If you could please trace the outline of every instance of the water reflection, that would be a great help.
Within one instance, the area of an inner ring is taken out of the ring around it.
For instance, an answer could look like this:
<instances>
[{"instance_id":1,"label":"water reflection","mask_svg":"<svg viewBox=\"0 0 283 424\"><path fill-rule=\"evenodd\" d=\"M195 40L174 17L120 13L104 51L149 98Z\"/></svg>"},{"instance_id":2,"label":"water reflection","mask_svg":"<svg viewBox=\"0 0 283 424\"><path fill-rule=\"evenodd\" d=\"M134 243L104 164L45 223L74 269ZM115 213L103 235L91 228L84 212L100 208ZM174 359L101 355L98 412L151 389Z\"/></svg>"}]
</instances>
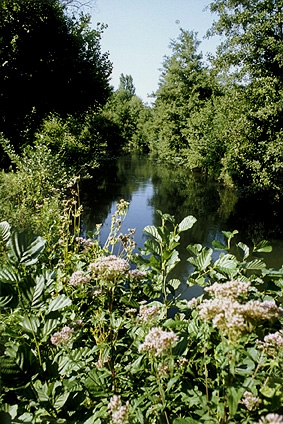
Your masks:
<instances>
[{"instance_id":1,"label":"water reflection","mask_svg":"<svg viewBox=\"0 0 283 424\"><path fill-rule=\"evenodd\" d=\"M160 210L175 216L176 222L180 222L186 215L192 215L197 218L197 222L192 229L182 235L180 250L181 263L176 270L177 277L184 281L190 270L186 261L187 255L186 246L191 243L199 243L210 246L213 239L223 240L222 230L231 231L238 228L240 234L238 239L244 242L254 239L272 239L275 246L269 266L280 267L283 248L283 227L280 221L281 217L282 205L271 205L262 199L239 200L233 191L218 184L202 175L194 174L183 168L174 168L152 162L142 156L127 156L115 160L107 161L93 173L93 178L83 183L82 190L82 203L84 207L83 222L85 231L94 229L97 223L103 223L101 236L102 242L106 239L110 227L111 215L115 211L116 203L122 198L130 202L129 212L125 221L123 231L127 232L128 228L136 228L136 241L138 246L142 247L144 240L143 228L147 225L159 225L160 221L155 211Z\"/></svg>"}]
</instances>

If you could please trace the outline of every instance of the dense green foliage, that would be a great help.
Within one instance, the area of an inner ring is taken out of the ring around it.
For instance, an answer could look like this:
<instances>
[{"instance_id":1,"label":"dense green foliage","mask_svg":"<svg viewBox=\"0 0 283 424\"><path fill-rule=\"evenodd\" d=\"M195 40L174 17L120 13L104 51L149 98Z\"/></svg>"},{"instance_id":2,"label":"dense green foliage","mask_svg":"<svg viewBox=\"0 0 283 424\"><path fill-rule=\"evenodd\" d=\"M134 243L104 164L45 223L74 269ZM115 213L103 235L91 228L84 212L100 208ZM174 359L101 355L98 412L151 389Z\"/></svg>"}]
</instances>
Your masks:
<instances>
[{"instance_id":1,"label":"dense green foliage","mask_svg":"<svg viewBox=\"0 0 283 424\"><path fill-rule=\"evenodd\" d=\"M1 59L0 80L1 94L0 109L1 115L0 128L6 137L14 139L14 144L21 144L26 131L31 138L33 132L44 116L53 111L64 115L85 111L90 105L93 109L104 103L110 93L109 82L111 67L107 54L102 54L100 50L101 29L94 30L90 28L90 17L82 14L77 18L68 16L64 8L58 0L46 0L42 1L32 0L2 0L0 8L0 53Z\"/></svg>"},{"instance_id":2,"label":"dense green foliage","mask_svg":"<svg viewBox=\"0 0 283 424\"><path fill-rule=\"evenodd\" d=\"M282 419L282 323L283 311L281 307L283 271L267 269L259 255L272 249L265 240L251 249L242 242L233 245L233 237L238 232L224 233L228 243L214 242L214 248L222 251L216 257L214 249L195 244L188 245L188 260L194 268L187 281L188 286L198 284L205 288L200 298L189 301L181 298L180 281L170 276L179 260L178 246L181 234L191 228L197 219L188 215L178 224L172 215L159 213L160 225L145 227L147 238L140 255L133 255L134 242L132 233L120 234L121 225L128 208L127 202L120 201L113 216L109 236L103 247L99 242L99 231L88 239L72 236L65 225L61 243L50 268L46 262L44 238L13 230L7 222L0 223L1 250L0 273L1 280L0 303L1 308L0 345L2 353L1 368L1 397L0 418L3 423L133 424L260 423L280 423ZM171 307L178 311L172 316ZM137 268L130 270L134 262Z\"/></svg>"},{"instance_id":3,"label":"dense green foliage","mask_svg":"<svg viewBox=\"0 0 283 424\"><path fill-rule=\"evenodd\" d=\"M113 93L103 110L105 118L116 124L119 129L119 133L124 149L129 150L136 150L147 151L149 143L151 120L151 109L145 105L143 103L141 99L135 95L135 89L133 79L130 75L126 75L122 74L120 77L120 84L118 89Z\"/></svg>"},{"instance_id":4,"label":"dense green foliage","mask_svg":"<svg viewBox=\"0 0 283 424\"><path fill-rule=\"evenodd\" d=\"M282 162L283 158L282 139L283 106L282 77L282 39L282 1L273 2L261 0L254 0L250 2L235 0L216 0L210 3L210 11L219 16L209 31L209 35L223 35L223 41L218 47L215 58L211 57L209 67L202 62L202 56L198 51L199 43L194 33L182 30L177 40L171 42L172 55L165 58L153 113L153 134L150 148L162 158L169 158L182 163L192 169L199 168L221 181L235 186L243 192L249 193L269 191L274 197L280 195L282 188Z\"/></svg>"}]
</instances>

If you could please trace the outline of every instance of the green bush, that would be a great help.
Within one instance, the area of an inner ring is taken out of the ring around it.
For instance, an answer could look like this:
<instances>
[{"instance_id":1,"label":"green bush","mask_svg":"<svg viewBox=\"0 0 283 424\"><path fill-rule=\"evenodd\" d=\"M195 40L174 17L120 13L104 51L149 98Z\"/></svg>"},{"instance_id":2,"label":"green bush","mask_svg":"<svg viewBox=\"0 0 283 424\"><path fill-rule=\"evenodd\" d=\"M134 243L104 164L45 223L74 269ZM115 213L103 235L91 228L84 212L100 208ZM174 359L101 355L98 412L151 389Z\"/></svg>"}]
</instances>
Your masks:
<instances>
[{"instance_id":1,"label":"green bush","mask_svg":"<svg viewBox=\"0 0 283 424\"><path fill-rule=\"evenodd\" d=\"M226 233L227 243L214 242L214 249L221 249L217 257L213 249L196 244L188 246L189 262L195 267L188 279L188 285L203 285L203 295L190 301L181 298L180 281L170 278L171 272L179 261L178 249L180 234L191 228L195 221L194 217L188 216L178 224L172 216L160 213L161 226L146 226L147 239L144 248L139 255L133 255L134 242L133 233L121 234L121 225L128 208L128 203L121 200L113 217L109 237L102 247L99 241L99 231L89 239L71 237L72 248L58 256L53 270L48 270L41 258L45 244L44 239L13 231L7 222L1 222L2 257L0 270L1 340L1 423L71 423L75 424L130 423L134 424L147 423L185 424L202 423L262 423L281 422L283 392L282 387L282 348L283 344L282 321L283 311L281 307L283 270L268 270L259 255L272 249L265 240L252 249L240 242L233 246L233 237L238 232ZM178 311L172 315L172 306Z\"/></svg>"}]
</instances>

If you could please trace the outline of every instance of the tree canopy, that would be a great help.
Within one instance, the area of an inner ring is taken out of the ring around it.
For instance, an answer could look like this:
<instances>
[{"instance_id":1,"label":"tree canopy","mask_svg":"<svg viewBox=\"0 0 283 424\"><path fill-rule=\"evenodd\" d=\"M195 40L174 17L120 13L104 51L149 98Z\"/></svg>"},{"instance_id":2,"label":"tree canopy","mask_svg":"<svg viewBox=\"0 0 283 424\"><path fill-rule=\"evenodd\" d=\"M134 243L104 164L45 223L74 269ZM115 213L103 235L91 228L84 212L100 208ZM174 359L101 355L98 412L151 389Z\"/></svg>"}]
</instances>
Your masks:
<instances>
[{"instance_id":1,"label":"tree canopy","mask_svg":"<svg viewBox=\"0 0 283 424\"><path fill-rule=\"evenodd\" d=\"M56 112L62 115L83 111L90 107L95 107L106 102L110 92L109 79L112 67L107 54L102 54L100 47L100 31L91 29L89 16L82 14L77 18L67 16L64 6L57 0L2 0L0 10L0 58L1 62L0 73L0 129L8 137L13 137L27 127L27 122L38 123L48 112Z\"/></svg>"}]
</instances>

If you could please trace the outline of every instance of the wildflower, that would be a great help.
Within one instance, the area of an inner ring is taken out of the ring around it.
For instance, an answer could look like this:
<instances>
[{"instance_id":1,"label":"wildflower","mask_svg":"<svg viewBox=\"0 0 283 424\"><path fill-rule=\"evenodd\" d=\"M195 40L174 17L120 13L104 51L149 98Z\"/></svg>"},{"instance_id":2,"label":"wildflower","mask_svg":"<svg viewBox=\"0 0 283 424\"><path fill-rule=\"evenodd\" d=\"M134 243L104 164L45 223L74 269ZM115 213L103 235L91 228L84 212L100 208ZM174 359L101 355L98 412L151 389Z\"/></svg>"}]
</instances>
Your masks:
<instances>
[{"instance_id":1,"label":"wildflower","mask_svg":"<svg viewBox=\"0 0 283 424\"><path fill-rule=\"evenodd\" d=\"M130 266L128 262L124 259L118 257L114 255L104 256L98 258L96 262L89 265L89 270L93 275L95 277L102 275L105 279L110 280L119 276L129 270Z\"/></svg>"},{"instance_id":2,"label":"wildflower","mask_svg":"<svg viewBox=\"0 0 283 424\"><path fill-rule=\"evenodd\" d=\"M128 276L133 278L133 279L138 281L144 279L146 277L146 273L141 271L137 269L133 269L128 272Z\"/></svg>"},{"instance_id":3,"label":"wildflower","mask_svg":"<svg viewBox=\"0 0 283 424\"><path fill-rule=\"evenodd\" d=\"M154 354L155 356L159 356L163 353L167 351L168 349L172 348L173 344L178 341L178 336L172 331L165 331L161 329L163 328L157 327L152 327L146 336L144 343L139 346L138 351L140 352L145 351Z\"/></svg>"},{"instance_id":4,"label":"wildflower","mask_svg":"<svg viewBox=\"0 0 283 424\"><path fill-rule=\"evenodd\" d=\"M88 247L92 247L94 244L93 240L89 238L87 239L86 239L82 237L76 237L76 242L82 245L86 248Z\"/></svg>"},{"instance_id":5,"label":"wildflower","mask_svg":"<svg viewBox=\"0 0 283 424\"><path fill-rule=\"evenodd\" d=\"M118 395L114 395L110 400L109 404L108 405L108 410L111 417L113 423L116 424L127 424L128 422L128 416L129 402L127 401L125 405L122 405L121 397Z\"/></svg>"},{"instance_id":6,"label":"wildflower","mask_svg":"<svg viewBox=\"0 0 283 424\"><path fill-rule=\"evenodd\" d=\"M222 284L216 283L205 289L215 297L209 300L205 299L198 307L200 318L207 321L212 319L213 326L231 335L235 335L249 330L255 321L260 321L277 319L281 317L283 313L283 309L277 306L274 301L267 301L251 300L244 304L240 303L237 298L241 295L247 293L250 286L250 282L232 281Z\"/></svg>"},{"instance_id":7,"label":"wildflower","mask_svg":"<svg viewBox=\"0 0 283 424\"><path fill-rule=\"evenodd\" d=\"M136 313L137 311L137 309L135 308L130 308L126 310L125 313L130 314Z\"/></svg>"},{"instance_id":8,"label":"wildflower","mask_svg":"<svg viewBox=\"0 0 283 424\"><path fill-rule=\"evenodd\" d=\"M169 375L169 370L170 372L169 368L168 364L167 364L163 362L164 363L159 364L158 367L158 371L157 369L159 377L165 377Z\"/></svg>"},{"instance_id":9,"label":"wildflower","mask_svg":"<svg viewBox=\"0 0 283 424\"><path fill-rule=\"evenodd\" d=\"M147 322L159 316L160 312L160 307L157 305L156 305L149 307L145 305L141 305L140 307L139 314L137 318L137 321L140 322Z\"/></svg>"},{"instance_id":10,"label":"wildflower","mask_svg":"<svg viewBox=\"0 0 283 424\"><path fill-rule=\"evenodd\" d=\"M61 331L53 334L50 339L51 343L58 346L58 345L63 344L67 344L71 338L72 334L74 331L74 329L67 326L64 326Z\"/></svg>"},{"instance_id":11,"label":"wildflower","mask_svg":"<svg viewBox=\"0 0 283 424\"><path fill-rule=\"evenodd\" d=\"M197 306L198 302L198 299L194 297L195 298L193 298L189 301L188 301L187 305L189 309L193 309Z\"/></svg>"},{"instance_id":12,"label":"wildflower","mask_svg":"<svg viewBox=\"0 0 283 424\"><path fill-rule=\"evenodd\" d=\"M246 294L248 291L251 284L250 282L245 282L238 280L234 280L224 283L215 283L211 286L204 289L205 291L210 293L211 294L215 297L223 297L236 298L240 296L242 294Z\"/></svg>"},{"instance_id":13,"label":"wildflower","mask_svg":"<svg viewBox=\"0 0 283 424\"><path fill-rule=\"evenodd\" d=\"M245 391L242 398L241 403L245 405L248 410L250 411L254 409L259 406L260 399L252 394L251 392Z\"/></svg>"},{"instance_id":14,"label":"wildflower","mask_svg":"<svg viewBox=\"0 0 283 424\"><path fill-rule=\"evenodd\" d=\"M280 415L273 413L271 413L265 416L266 417L261 417L259 422L255 424L283 424L283 417Z\"/></svg>"},{"instance_id":15,"label":"wildflower","mask_svg":"<svg viewBox=\"0 0 283 424\"><path fill-rule=\"evenodd\" d=\"M279 347L283 346L283 330L279 330L278 332L270 334L264 337L264 343L267 345L275 347Z\"/></svg>"},{"instance_id":16,"label":"wildflower","mask_svg":"<svg viewBox=\"0 0 283 424\"><path fill-rule=\"evenodd\" d=\"M73 287L78 286L87 283L90 281L90 277L86 275L85 274L83 271L76 271L71 275L70 280L70 285L75 286Z\"/></svg>"},{"instance_id":17,"label":"wildflower","mask_svg":"<svg viewBox=\"0 0 283 424\"><path fill-rule=\"evenodd\" d=\"M100 359L96 362L95 362L94 366L95 364L96 368L103 368L105 363L109 362L109 358L110 359L108 356L102 359Z\"/></svg>"}]
</instances>

